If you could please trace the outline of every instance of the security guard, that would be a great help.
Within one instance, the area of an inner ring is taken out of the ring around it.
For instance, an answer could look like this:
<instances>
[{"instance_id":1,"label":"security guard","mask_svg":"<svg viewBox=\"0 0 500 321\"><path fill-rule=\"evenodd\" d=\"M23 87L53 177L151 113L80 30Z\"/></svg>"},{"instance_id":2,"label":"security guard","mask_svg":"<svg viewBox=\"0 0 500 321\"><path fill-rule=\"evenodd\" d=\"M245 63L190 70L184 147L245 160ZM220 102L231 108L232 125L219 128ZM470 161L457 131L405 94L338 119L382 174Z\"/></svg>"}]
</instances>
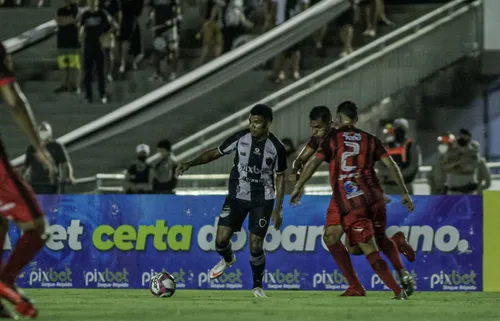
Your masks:
<instances>
[{"instance_id":1,"label":"security guard","mask_svg":"<svg viewBox=\"0 0 500 321\"><path fill-rule=\"evenodd\" d=\"M399 166L406 184L411 195L413 192L413 188L412 184L415 178L418 173L421 162L421 152L417 143L407 136L409 129L409 122L405 119L402 118L394 120L392 130L393 139L386 139L386 146L388 152ZM378 171L384 190L386 194L399 194L400 190L396 182L391 180L385 167L381 166Z\"/></svg>"},{"instance_id":2,"label":"security guard","mask_svg":"<svg viewBox=\"0 0 500 321\"><path fill-rule=\"evenodd\" d=\"M447 195L447 190L446 183L447 175L442 166L441 161L450 148L453 148L456 144L456 137L451 133L448 133L437 138L438 144L438 150L439 154L437 159L427 174L427 180L430 190L431 195Z\"/></svg>"}]
</instances>

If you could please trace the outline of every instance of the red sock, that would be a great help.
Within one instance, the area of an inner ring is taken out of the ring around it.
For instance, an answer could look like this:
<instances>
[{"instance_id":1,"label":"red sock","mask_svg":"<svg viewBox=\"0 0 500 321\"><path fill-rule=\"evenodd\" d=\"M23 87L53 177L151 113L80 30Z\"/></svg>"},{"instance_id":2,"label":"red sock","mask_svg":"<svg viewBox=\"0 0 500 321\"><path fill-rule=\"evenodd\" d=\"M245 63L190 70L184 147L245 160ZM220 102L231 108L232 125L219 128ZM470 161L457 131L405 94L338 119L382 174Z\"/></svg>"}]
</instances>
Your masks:
<instances>
[{"instance_id":1,"label":"red sock","mask_svg":"<svg viewBox=\"0 0 500 321\"><path fill-rule=\"evenodd\" d=\"M368 261L373 269L384 283L386 285L392 290L396 296L400 294L402 289L401 288L396 281L393 276L390 272L386 263L380 256L379 252L375 252L366 256Z\"/></svg>"},{"instance_id":2,"label":"red sock","mask_svg":"<svg viewBox=\"0 0 500 321\"><path fill-rule=\"evenodd\" d=\"M381 240L379 245L381 248L383 252L387 257L393 266L395 270L399 273L404 269L400 254L396 245L395 242L387 237L386 237L382 240Z\"/></svg>"},{"instance_id":3,"label":"red sock","mask_svg":"<svg viewBox=\"0 0 500 321\"><path fill-rule=\"evenodd\" d=\"M344 276L349 284L350 287L354 287L358 289L363 289L363 288L359 280L357 275L353 269L350 257L345 245L340 242L336 242L336 243L332 245L328 245L328 248L335 261L341 272Z\"/></svg>"},{"instance_id":4,"label":"red sock","mask_svg":"<svg viewBox=\"0 0 500 321\"><path fill-rule=\"evenodd\" d=\"M16 278L22 269L31 261L44 245L45 242L37 231L26 231L18 240L0 275L0 279L10 285L14 285Z\"/></svg>"}]
</instances>

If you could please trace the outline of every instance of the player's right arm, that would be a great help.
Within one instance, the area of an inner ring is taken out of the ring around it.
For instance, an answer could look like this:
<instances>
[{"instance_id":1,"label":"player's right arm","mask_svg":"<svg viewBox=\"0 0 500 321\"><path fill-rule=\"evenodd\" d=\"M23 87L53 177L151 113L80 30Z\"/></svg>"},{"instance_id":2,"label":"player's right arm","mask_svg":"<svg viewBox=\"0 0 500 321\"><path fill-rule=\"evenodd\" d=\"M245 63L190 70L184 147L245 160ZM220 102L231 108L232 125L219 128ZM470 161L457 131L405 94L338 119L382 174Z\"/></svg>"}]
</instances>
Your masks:
<instances>
[{"instance_id":1,"label":"player's right arm","mask_svg":"<svg viewBox=\"0 0 500 321\"><path fill-rule=\"evenodd\" d=\"M206 164L218 159L224 155L230 154L235 150L236 150L239 138L249 131L241 131L234 134L228 138L224 141L218 147L204 152L197 157L187 162L182 163L177 167L176 172L177 176L181 175L190 168L192 167Z\"/></svg>"}]
</instances>

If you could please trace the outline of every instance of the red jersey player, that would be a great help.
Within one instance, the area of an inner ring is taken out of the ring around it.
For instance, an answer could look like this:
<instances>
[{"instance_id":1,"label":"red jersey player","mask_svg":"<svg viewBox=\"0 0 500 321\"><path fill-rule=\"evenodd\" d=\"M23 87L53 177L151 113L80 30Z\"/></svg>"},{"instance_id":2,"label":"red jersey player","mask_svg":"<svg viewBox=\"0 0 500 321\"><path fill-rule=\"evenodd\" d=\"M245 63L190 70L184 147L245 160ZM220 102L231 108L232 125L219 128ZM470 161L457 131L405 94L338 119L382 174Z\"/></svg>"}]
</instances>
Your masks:
<instances>
[{"instance_id":1,"label":"red jersey player","mask_svg":"<svg viewBox=\"0 0 500 321\"><path fill-rule=\"evenodd\" d=\"M385 238L386 218L384 194L376 175L374 167L376 161L382 160L389 169L392 177L402 189L402 196L403 204L407 206L410 212L414 209L414 205L404 183L399 169L385 149L379 139L353 126L357 120L357 106L353 103L348 101L338 105L337 112L338 129L332 129L323 140L315 156L306 166L291 195L290 203L294 204L299 201L301 190L323 161L329 161L330 180L333 192L332 199L327 214L327 219L325 231L325 242L330 240L331 230L338 228L338 214L342 215L342 222L351 246L358 245L366 256L372 267L386 285L393 290L396 299L404 300L408 298L407 293L398 284L390 272L386 263L380 256L376 238ZM345 276L352 279L350 283L362 288L354 272L354 277L349 272L353 271L352 266ZM401 283L407 282L409 275L405 276Z\"/></svg>"},{"instance_id":2,"label":"red jersey player","mask_svg":"<svg viewBox=\"0 0 500 321\"><path fill-rule=\"evenodd\" d=\"M335 207L333 199L328 212L329 217L328 222L329 227L324 236L324 240L340 270L341 270L348 281L350 286L341 296L365 296L365 291L358 281L357 276L352 267L351 260L347 253L347 250L352 254L358 255L363 254L358 247L350 247L348 243L348 249L341 243L341 238L344 233L342 226L342 219L339 209ZM309 116L310 124L313 134L306 145L302 150L293 163L293 171L287 179L295 184L300 172L304 166L312 157L319 147L323 139L327 134L334 127L331 113L329 108L325 106L316 106L310 111ZM415 252L412 247L408 244L404 235L401 231L389 238L385 235L376 239L378 245L389 259L402 280L407 280L403 284L408 295L411 295L414 291L414 280L404 267L398 252L404 254L411 263L415 260ZM386 202L390 201L389 197L384 196Z\"/></svg>"},{"instance_id":3,"label":"red jersey player","mask_svg":"<svg viewBox=\"0 0 500 321\"><path fill-rule=\"evenodd\" d=\"M0 298L6 299L12 303L18 312L24 316L35 318L38 312L28 298L18 292L15 281L20 272L34 257L44 245L46 222L44 215L31 188L23 181L10 164L4 146L0 140L0 202L6 210L0 211L0 251L3 247L6 233L8 229L8 219L15 221L24 232L16 244L9 258L0 271ZM48 168L52 177L55 172L55 166L50 156L43 146L39 136L31 109L14 76L12 58L6 51L0 41L0 96L7 105L10 113L36 150L38 159ZM0 317L5 318L13 317L2 305L0 311Z\"/></svg>"}]
</instances>

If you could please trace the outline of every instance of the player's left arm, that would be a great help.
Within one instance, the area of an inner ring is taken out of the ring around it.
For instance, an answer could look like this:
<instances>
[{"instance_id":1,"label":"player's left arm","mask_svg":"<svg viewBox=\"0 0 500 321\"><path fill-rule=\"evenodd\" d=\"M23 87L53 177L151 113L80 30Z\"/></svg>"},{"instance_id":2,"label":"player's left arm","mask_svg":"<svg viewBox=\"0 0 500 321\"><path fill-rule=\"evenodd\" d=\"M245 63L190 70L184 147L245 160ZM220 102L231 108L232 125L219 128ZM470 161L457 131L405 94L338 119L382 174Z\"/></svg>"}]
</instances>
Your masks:
<instances>
[{"instance_id":1,"label":"player's left arm","mask_svg":"<svg viewBox=\"0 0 500 321\"><path fill-rule=\"evenodd\" d=\"M276 180L275 185L276 183L276 197L275 210L281 210L283 206L284 197L285 193L285 172L287 169L287 159L285 147L281 143L277 148L277 157L275 165Z\"/></svg>"}]
</instances>

